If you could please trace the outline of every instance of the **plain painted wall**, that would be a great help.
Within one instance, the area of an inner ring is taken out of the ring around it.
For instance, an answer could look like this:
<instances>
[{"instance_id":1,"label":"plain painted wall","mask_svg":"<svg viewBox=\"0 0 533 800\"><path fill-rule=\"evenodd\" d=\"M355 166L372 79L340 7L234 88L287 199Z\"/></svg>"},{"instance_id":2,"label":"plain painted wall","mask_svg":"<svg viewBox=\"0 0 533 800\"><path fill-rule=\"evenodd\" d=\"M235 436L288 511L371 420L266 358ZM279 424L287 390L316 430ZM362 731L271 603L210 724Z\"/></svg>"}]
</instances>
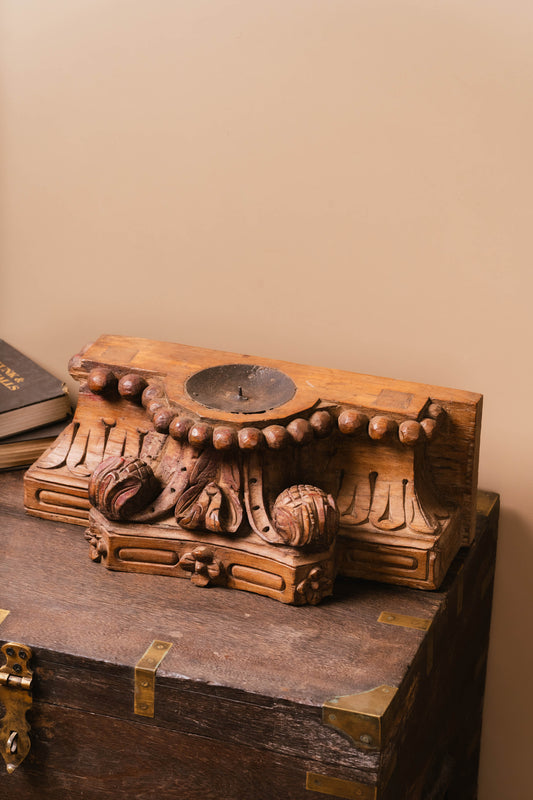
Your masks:
<instances>
[{"instance_id":1,"label":"plain painted wall","mask_svg":"<svg viewBox=\"0 0 533 800\"><path fill-rule=\"evenodd\" d=\"M531 374L533 67L533 4L525 0L150 0L4 0L1 7L2 222L1 336L65 378L68 357L104 331L169 340L480 391L486 396L479 485L501 492L503 505L484 723L480 784L480 800L530 800L533 723L531 616L533 426L528 417L533 385Z\"/></svg>"}]
</instances>

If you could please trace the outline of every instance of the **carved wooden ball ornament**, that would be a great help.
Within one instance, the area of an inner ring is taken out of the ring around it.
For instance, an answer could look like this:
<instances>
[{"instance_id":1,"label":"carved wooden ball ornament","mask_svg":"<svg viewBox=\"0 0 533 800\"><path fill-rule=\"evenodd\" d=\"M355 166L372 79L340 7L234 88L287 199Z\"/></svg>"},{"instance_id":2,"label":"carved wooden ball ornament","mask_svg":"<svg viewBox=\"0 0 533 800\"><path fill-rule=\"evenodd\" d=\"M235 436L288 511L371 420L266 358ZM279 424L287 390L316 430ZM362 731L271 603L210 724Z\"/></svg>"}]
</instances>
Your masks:
<instances>
[{"instance_id":1,"label":"carved wooden ball ornament","mask_svg":"<svg viewBox=\"0 0 533 800\"><path fill-rule=\"evenodd\" d=\"M237 432L232 427L226 426L216 426L213 432L213 445L216 450L231 450L236 448L237 444Z\"/></svg>"},{"instance_id":2,"label":"carved wooden ball ornament","mask_svg":"<svg viewBox=\"0 0 533 800\"><path fill-rule=\"evenodd\" d=\"M288 545L313 549L327 549L334 540L339 524L339 512L333 497L316 486L302 485L294 485L283 491L276 500L272 512L272 519L277 531Z\"/></svg>"},{"instance_id":3,"label":"carved wooden ball ornament","mask_svg":"<svg viewBox=\"0 0 533 800\"><path fill-rule=\"evenodd\" d=\"M147 381L141 376L135 373L123 375L118 382L118 390L120 395L126 399L135 401L139 401L141 399L143 392L147 386Z\"/></svg>"},{"instance_id":4,"label":"carved wooden ball ornament","mask_svg":"<svg viewBox=\"0 0 533 800\"><path fill-rule=\"evenodd\" d=\"M173 414L171 409L162 407L159 407L153 414L152 420L155 430L160 433L168 433L170 424L173 420Z\"/></svg>"},{"instance_id":5,"label":"carved wooden ball ornament","mask_svg":"<svg viewBox=\"0 0 533 800\"><path fill-rule=\"evenodd\" d=\"M151 502L157 495L160 490L160 483L155 477L151 468L141 459L132 457L110 457L102 462L94 471L90 479L88 489L90 502L101 511L109 520L127 520Z\"/></svg>"},{"instance_id":6,"label":"carved wooden ball ornament","mask_svg":"<svg viewBox=\"0 0 533 800\"><path fill-rule=\"evenodd\" d=\"M89 389L96 394L104 394L109 392L117 386L117 378L111 370L103 368L95 368L89 375L87 381Z\"/></svg>"}]
</instances>

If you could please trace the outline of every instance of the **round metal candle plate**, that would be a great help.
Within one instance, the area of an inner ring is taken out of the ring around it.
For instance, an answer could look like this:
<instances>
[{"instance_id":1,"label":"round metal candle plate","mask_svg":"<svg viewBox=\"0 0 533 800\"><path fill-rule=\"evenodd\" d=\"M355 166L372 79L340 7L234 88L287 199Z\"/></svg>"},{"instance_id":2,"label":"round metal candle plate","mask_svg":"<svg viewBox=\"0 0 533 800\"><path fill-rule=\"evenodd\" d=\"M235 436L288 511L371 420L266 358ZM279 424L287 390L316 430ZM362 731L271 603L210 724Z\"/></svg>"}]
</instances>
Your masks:
<instances>
[{"instance_id":1,"label":"round metal candle plate","mask_svg":"<svg viewBox=\"0 0 533 800\"><path fill-rule=\"evenodd\" d=\"M282 405L292 399L296 391L296 387L292 379L279 370L265 366L244 364L226 364L207 368L192 375L187 381L185 387L187 394L195 401L209 408L233 413L250 414L262 413Z\"/></svg>"}]
</instances>

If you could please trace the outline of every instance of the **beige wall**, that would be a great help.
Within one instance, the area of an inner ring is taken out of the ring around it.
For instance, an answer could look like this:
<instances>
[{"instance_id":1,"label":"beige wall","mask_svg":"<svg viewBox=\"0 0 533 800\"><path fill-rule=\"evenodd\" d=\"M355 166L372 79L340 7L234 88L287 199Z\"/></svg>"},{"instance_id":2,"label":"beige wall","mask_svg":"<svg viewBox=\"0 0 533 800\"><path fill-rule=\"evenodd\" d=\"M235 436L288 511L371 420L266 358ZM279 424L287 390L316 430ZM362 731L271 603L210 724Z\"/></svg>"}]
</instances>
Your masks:
<instances>
[{"instance_id":1,"label":"beige wall","mask_svg":"<svg viewBox=\"0 0 533 800\"><path fill-rule=\"evenodd\" d=\"M531 372L533 69L533 3L525 0L189 0L4 0L2 7L2 165L3 169L1 335L62 376L68 357L102 332L145 336L470 389L486 394L479 485L502 492L503 509L481 763L481 800L529 800L533 727L531 615L533 423L527 422L533 387Z\"/></svg>"}]
</instances>

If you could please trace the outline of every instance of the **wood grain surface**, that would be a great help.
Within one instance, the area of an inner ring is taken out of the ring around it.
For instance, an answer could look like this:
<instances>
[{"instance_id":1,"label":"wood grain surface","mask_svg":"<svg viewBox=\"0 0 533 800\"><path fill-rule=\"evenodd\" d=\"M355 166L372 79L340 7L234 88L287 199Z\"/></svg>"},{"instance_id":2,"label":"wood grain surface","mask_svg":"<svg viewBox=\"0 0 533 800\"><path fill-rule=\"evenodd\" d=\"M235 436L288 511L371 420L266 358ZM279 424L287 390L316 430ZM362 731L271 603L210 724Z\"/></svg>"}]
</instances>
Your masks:
<instances>
[{"instance_id":1,"label":"wood grain surface","mask_svg":"<svg viewBox=\"0 0 533 800\"><path fill-rule=\"evenodd\" d=\"M9 785L20 787L20 797L49 797L68 788L74 798L130 797L136 782L136 797L212 797L218 800L296 798L319 799L321 795L304 790L307 770L380 787L380 798L399 798L384 786L413 785L423 776L432 781L431 752L450 751L451 729L470 702L477 706L464 730L474 757L479 737L480 711L486 654L497 513L494 496L488 497L475 545L458 556L440 592L422 592L363 581L338 581L333 597L319 606L294 607L217 587L201 591L187 581L174 581L164 577L104 571L89 560L83 531L77 526L40 520L23 514L21 472L1 475L0 606L11 611L0 627L0 641L20 640L34 649L35 683L32 751ZM322 704L335 696L362 693L382 684L398 687L393 716L381 750L355 746L345 735L322 724ZM157 673L155 719L140 721L133 713L133 667L155 637L174 644ZM430 632L385 624L377 619L386 611L431 620ZM455 756L455 775L466 768ZM410 797L422 799L423 784Z\"/></svg>"}]
</instances>

